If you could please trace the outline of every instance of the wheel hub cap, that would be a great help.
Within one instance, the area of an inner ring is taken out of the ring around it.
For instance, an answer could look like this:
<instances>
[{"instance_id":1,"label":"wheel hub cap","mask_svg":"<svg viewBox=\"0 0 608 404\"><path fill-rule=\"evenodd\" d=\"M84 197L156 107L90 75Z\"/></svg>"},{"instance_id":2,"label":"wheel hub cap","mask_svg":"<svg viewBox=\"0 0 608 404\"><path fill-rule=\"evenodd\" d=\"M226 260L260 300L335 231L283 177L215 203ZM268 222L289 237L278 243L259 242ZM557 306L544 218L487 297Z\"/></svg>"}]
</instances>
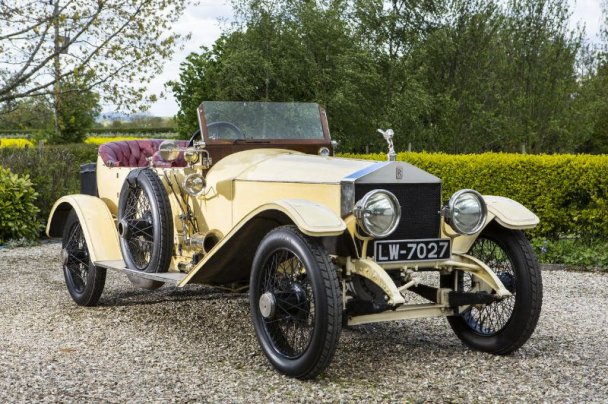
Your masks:
<instances>
[{"instance_id":1,"label":"wheel hub cap","mask_svg":"<svg viewBox=\"0 0 608 404\"><path fill-rule=\"evenodd\" d=\"M274 317L276 310L276 299L274 295L270 292L265 292L267 293L262 294L259 300L259 306L260 312L265 319L268 319Z\"/></svg>"}]
</instances>

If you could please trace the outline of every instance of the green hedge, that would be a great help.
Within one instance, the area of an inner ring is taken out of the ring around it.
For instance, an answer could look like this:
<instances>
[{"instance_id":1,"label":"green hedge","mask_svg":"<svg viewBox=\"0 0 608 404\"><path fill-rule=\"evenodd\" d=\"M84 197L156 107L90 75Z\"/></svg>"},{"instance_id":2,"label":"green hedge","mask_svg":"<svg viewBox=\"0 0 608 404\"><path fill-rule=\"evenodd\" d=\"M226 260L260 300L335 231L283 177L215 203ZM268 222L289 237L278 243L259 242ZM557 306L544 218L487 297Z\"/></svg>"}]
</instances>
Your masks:
<instances>
[{"instance_id":1,"label":"green hedge","mask_svg":"<svg viewBox=\"0 0 608 404\"><path fill-rule=\"evenodd\" d=\"M37 237L40 229L39 222L31 219L36 217L38 210L34 204L37 195L32 184L27 175L21 176L13 173L8 169L0 166L0 245L10 240L21 239L26 239L30 240Z\"/></svg>"},{"instance_id":2,"label":"green hedge","mask_svg":"<svg viewBox=\"0 0 608 404\"><path fill-rule=\"evenodd\" d=\"M28 148L0 148L0 166L10 168L12 172L21 175L28 175L37 193L35 203L38 209L37 218L38 222L45 225L54 202L65 194L80 193L80 183L79 178L80 164L96 161L97 155L97 145L74 144ZM32 223L33 213L27 220Z\"/></svg>"},{"instance_id":3,"label":"green hedge","mask_svg":"<svg viewBox=\"0 0 608 404\"><path fill-rule=\"evenodd\" d=\"M532 235L536 237L557 238L561 236L573 236L606 238L608 234L608 156L572 155L530 155L489 153L476 155L457 155L418 153L399 153L398 160L409 162L443 179L443 194L444 200L457 190L463 188L473 188L484 194L500 195L515 199L529 208L541 218L541 222ZM46 223L49 211L55 201L63 195L79 192L79 165L96 160L97 146L81 144L22 149L14 148L0 148L0 166L9 167L15 174L28 175L38 194L35 203L39 210L38 219L42 224ZM386 160L385 154L354 155L342 153L343 157Z\"/></svg>"},{"instance_id":4,"label":"green hedge","mask_svg":"<svg viewBox=\"0 0 608 404\"><path fill-rule=\"evenodd\" d=\"M462 188L473 188L484 194L505 196L514 199L526 206L539 216L541 222L532 235L553 238L568 235L587 237L608 237L608 156L574 155L531 155L492 153L473 155L452 155L436 153L398 153L398 160L411 163L441 178L443 182L443 196L445 200L455 191ZM382 154L356 155L343 153L344 157L381 160L386 160L386 155Z\"/></svg>"}]
</instances>

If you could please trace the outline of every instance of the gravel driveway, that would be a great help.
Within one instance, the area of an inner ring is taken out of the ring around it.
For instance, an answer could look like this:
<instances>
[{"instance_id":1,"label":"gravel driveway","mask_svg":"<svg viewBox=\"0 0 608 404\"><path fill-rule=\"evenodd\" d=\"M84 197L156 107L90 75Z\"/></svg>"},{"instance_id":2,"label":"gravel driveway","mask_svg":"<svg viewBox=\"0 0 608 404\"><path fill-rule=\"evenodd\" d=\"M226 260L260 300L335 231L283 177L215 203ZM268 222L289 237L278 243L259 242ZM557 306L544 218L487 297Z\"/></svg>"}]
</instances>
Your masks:
<instances>
[{"instance_id":1,"label":"gravel driveway","mask_svg":"<svg viewBox=\"0 0 608 404\"><path fill-rule=\"evenodd\" d=\"M191 286L184 289L162 288L154 292L134 290L123 275L110 271L99 308L80 308L73 303L65 288L59 261L59 244L0 251L0 402L31 401L102 401L106 402L189 401L406 401L501 402L506 401L607 402L608 395L608 274L544 271L545 299L539 326L529 342L513 356L499 357L470 351L462 346L443 319L426 319L356 327L344 331L334 360L324 375L316 381L302 382L275 373L259 349L249 318L248 302L245 295L219 293L213 289Z\"/></svg>"}]
</instances>

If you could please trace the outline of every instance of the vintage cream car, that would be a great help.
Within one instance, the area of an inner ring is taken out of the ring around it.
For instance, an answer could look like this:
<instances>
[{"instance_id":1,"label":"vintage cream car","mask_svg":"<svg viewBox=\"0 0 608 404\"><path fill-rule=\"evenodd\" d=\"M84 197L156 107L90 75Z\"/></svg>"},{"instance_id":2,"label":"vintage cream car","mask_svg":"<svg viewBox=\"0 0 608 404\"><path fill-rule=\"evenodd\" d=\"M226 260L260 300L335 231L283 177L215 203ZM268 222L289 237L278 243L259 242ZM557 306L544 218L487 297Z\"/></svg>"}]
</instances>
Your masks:
<instances>
[{"instance_id":1,"label":"vintage cream car","mask_svg":"<svg viewBox=\"0 0 608 404\"><path fill-rule=\"evenodd\" d=\"M108 143L100 146L96 168L82 172L83 194L66 196L57 201L48 220L47 235L63 238L62 261L68 291L78 305L96 305L104 287L106 268L125 273L135 286L152 289L167 284L183 287L195 282L234 291L248 291L252 321L263 352L279 372L298 378L313 378L329 366L343 326L444 315L461 341L473 349L503 355L520 348L534 332L542 306L542 282L537 260L522 230L535 227L539 218L520 204L504 197L484 196L468 188L443 198L440 179L405 162L394 161L391 130L382 132L389 145L388 161L378 162L333 157L325 111L314 103L203 102L199 110L200 130L187 142L151 140Z\"/></svg>"}]
</instances>

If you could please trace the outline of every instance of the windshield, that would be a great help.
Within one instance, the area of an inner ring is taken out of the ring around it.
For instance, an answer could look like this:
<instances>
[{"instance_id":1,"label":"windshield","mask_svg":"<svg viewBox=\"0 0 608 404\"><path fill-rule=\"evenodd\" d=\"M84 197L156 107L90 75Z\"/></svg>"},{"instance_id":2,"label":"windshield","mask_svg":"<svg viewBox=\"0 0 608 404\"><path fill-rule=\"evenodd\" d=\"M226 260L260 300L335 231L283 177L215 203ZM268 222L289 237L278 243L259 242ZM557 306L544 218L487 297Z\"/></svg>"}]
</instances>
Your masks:
<instances>
[{"instance_id":1,"label":"windshield","mask_svg":"<svg viewBox=\"0 0 608 404\"><path fill-rule=\"evenodd\" d=\"M205 101L203 104L209 139L218 140L269 140L292 139L324 139L319 105L314 103L286 103L264 102L227 102Z\"/></svg>"}]
</instances>

